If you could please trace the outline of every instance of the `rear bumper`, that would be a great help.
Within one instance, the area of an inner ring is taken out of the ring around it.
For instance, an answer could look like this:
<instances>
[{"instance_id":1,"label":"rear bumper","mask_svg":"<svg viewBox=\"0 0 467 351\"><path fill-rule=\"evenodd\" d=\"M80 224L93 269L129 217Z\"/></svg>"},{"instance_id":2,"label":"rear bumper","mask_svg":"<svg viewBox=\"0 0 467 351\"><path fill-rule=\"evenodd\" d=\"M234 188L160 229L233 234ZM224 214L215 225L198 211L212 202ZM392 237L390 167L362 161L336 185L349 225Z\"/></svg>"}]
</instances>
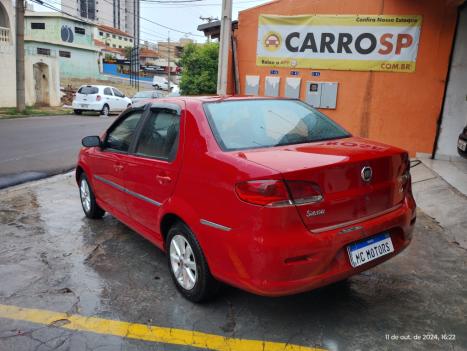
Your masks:
<instances>
[{"instance_id":1,"label":"rear bumper","mask_svg":"<svg viewBox=\"0 0 467 351\"><path fill-rule=\"evenodd\" d=\"M259 295L270 296L280 296L294 294L314 289L343 279L373 267L391 258L403 251L411 241L416 217L414 200L411 196L406 198L401 206L393 211L384 214L355 224L315 234L305 229L300 233L283 233L279 236L274 234L274 240L269 240L265 237L260 240L249 234L255 242L244 245L242 249L236 248L242 252L236 255L234 266L242 268L229 275L212 273L218 278L230 284ZM383 232L389 232L394 248L394 252L363 265L355 268L351 266L346 247L350 244ZM356 227L362 228L349 231L344 230ZM228 257L233 258L230 250Z\"/></svg>"},{"instance_id":2,"label":"rear bumper","mask_svg":"<svg viewBox=\"0 0 467 351\"><path fill-rule=\"evenodd\" d=\"M86 104L88 103L82 103L73 101L72 106L72 108L75 110L90 111L101 111L103 107L103 102L93 103ZM82 106L85 105L85 107Z\"/></svg>"}]
</instances>

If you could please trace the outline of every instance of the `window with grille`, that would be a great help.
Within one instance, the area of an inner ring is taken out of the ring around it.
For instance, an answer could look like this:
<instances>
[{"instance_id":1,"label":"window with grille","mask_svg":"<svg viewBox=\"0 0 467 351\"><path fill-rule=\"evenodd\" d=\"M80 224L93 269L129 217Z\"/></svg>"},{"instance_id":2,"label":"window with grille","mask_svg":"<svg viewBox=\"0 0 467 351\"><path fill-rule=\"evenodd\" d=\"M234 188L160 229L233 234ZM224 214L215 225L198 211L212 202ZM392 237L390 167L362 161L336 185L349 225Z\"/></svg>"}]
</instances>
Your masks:
<instances>
[{"instance_id":1,"label":"window with grille","mask_svg":"<svg viewBox=\"0 0 467 351\"><path fill-rule=\"evenodd\" d=\"M37 48L37 54L41 55L45 55L50 56L51 54L51 50L46 48Z\"/></svg>"},{"instance_id":2,"label":"window with grille","mask_svg":"<svg viewBox=\"0 0 467 351\"><path fill-rule=\"evenodd\" d=\"M45 23L38 23L32 22L31 25L31 29L45 29Z\"/></svg>"},{"instance_id":3,"label":"window with grille","mask_svg":"<svg viewBox=\"0 0 467 351\"><path fill-rule=\"evenodd\" d=\"M75 27L75 32L76 34L80 34L84 35L85 33L85 29L80 27Z\"/></svg>"},{"instance_id":4,"label":"window with grille","mask_svg":"<svg viewBox=\"0 0 467 351\"><path fill-rule=\"evenodd\" d=\"M62 57L67 58L71 58L71 52L67 51L64 51L60 50L59 52L59 56Z\"/></svg>"}]
</instances>

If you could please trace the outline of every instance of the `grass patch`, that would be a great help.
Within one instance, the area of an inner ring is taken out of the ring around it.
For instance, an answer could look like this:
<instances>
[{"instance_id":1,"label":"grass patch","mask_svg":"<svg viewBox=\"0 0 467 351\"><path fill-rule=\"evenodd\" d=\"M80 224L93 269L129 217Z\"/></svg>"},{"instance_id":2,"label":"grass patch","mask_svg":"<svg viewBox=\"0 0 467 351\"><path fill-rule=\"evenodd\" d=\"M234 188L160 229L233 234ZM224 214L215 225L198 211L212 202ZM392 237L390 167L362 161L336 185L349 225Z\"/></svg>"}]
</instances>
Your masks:
<instances>
[{"instance_id":1,"label":"grass patch","mask_svg":"<svg viewBox=\"0 0 467 351\"><path fill-rule=\"evenodd\" d=\"M67 109L60 107L43 107L27 106L24 112L20 112L14 107L0 108L0 119L16 118L38 116L52 116L69 115L73 112L71 109Z\"/></svg>"}]
</instances>

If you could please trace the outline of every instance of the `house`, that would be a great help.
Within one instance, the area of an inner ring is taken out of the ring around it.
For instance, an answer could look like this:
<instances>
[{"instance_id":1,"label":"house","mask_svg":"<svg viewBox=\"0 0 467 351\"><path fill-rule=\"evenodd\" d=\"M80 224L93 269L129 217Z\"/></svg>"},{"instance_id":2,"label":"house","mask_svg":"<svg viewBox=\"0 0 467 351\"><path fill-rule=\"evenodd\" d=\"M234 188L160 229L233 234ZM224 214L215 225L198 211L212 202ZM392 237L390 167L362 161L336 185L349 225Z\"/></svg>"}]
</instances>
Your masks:
<instances>
[{"instance_id":1,"label":"house","mask_svg":"<svg viewBox=\"0 0 467 351\"><path fill-rule=\"evenodd\" d=\"M170 59L174 61L178 61L182 55L183 49L186 45L195 43L192 39L185 38L181 38L178 42L167 42L159 41L158 44L158 48L160 55L161 58L168 59L170 53Z\"/></svg>"},{"instance_id":2,"label":"house","mask_svg":"<svg viewBox=\"0 0 467 351\"><path fill-rule=\"evenodd\" d=\"M134 38L129 34L119 29L104 25L98 25L95 29L95 39L99 40L105 43L105 45L112 48L123 49L126 47L134 47Z\"/></svg>"},{"instance_id":3,"label":"house","mask_svg":"<svg viewBox=\"0 0 467 351\"><path fill-rule=\"evenodd\" d=\"M11 0L0 0L0 60L2 64L0 66L0 75L2 78L0 81L0 107L11 107L16 105L16 84L15 35L15 21L13 4Z\"/></svg>"},{"instance_id":4,"label":"house","mask_svg":"<svg viewBox=\"0 0 467 351\"><path fill-rule=\"evenodd\" d=\"M160 55L158 51L142 47L139 51L140 60L140 64L143 66L151 66L156 65L156 61L159 59Z\"/></svg>"},{"instance_id":5,"label":"house","mask_svg":"<svg viewBox=\"0 0 467 351\"><path fill-rule=\"evenodd\" d=\"M99 49L95 46L93 36L95 26L91 23L83 21L55 12L26 12L25 19L25 47L26 55L50 59L57 59L59 66L59 72L62 77L81 78L96 77L99 73Z\"/></svg>"}]
</instances>

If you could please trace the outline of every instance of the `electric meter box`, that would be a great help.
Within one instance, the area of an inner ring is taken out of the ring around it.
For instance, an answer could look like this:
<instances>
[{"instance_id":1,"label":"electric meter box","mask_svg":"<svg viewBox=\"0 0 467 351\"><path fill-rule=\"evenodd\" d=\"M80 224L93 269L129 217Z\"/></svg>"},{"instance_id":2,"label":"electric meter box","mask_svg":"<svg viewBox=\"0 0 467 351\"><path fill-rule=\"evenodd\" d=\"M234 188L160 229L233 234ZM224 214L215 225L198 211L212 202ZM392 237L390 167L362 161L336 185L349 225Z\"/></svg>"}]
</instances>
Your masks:
<instances>
[{"instance_id":1,"label":"electric meter box","mask_svg":"<svg viewBox=\"0 0 467 351\"><path fill-rule=\"evenodd\" d=\"M306 102L313 107L318 108L336 109L337 96L338 84L337 82L319 82L307 81L306 84Z\"/></svg>"}]
</instances>

